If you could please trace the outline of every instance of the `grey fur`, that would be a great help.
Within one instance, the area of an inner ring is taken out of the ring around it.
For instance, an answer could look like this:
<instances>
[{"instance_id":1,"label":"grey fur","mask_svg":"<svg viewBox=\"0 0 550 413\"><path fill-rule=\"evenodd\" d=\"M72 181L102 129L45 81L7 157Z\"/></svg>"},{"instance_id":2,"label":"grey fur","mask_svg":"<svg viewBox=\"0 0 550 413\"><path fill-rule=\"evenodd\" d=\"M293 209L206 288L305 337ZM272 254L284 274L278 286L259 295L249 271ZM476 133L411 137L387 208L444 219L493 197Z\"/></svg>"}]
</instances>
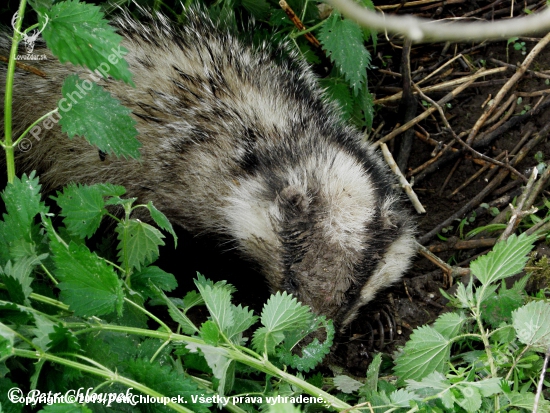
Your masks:
<instances>
[{"instance_id":1,"label":"grey fur","mask_svg":"<svg viewBox=\"0 0 550 413\"><path fill-rule=\"evenodd\" d=\"M136 89L108 78L98 82L133 111L142 145L140 161L98 156L98 150L79 139L68 140L56 125L50 130L45 130L39 141L32 140L32 150L17 153L18 173L37 170L46 189L52 190L73 181L89 184L106 181L126 186L129 195L138 197L142 202L150 200L175 223L196 234L210 233L229 241L247 257L258 263L272 290L287 290L316 312L333 318L341 328L350 323L360 307L372 299L377 292L398 280L408 268L413 252L413 226L394 189L391 173L371 146L362 142L359 132L339 122L337 110L325 100L312 72L296 55L283 59L285 49L263 45L252 48L219 28L200 13L192 12L185 27L177 28L160 15L142 24L124 15L115 22L125 39L123 44L130 52L127 56ZM48 55L48 60L32 63L49 76L45 79L19 69L16 74L14 97L14 136L18 135L39 116L56 107L62 82L70 73L77 73L85 80L91 75L80 67L60 64L39 41L33 53ZM0 79L4 88L6 65L0 65ZM7 41L3 37L1 46L5 49Z\"/></svg>"}]
</instances>

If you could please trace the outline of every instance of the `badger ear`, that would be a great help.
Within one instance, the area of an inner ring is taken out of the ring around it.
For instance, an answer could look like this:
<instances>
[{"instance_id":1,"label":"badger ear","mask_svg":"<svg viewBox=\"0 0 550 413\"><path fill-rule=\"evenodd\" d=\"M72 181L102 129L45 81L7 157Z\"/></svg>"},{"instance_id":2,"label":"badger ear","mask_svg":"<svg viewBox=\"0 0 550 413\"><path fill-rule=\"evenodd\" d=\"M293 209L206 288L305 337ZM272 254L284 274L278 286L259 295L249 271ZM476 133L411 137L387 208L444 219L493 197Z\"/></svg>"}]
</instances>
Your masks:
<instances>
[{"instance_id":1,"label":"badger ear","mask_svg":"<svg viewBox=\"0 0 550 413\"><path fill-rule=\"evenodd\" d=\"M295 185L291 185L286 187L279 192L277 196L277 202L283 211L288 211L297 214L303 213L308 209L310 202L309 196L305 190Z\"/></svg>"}]
</instances>

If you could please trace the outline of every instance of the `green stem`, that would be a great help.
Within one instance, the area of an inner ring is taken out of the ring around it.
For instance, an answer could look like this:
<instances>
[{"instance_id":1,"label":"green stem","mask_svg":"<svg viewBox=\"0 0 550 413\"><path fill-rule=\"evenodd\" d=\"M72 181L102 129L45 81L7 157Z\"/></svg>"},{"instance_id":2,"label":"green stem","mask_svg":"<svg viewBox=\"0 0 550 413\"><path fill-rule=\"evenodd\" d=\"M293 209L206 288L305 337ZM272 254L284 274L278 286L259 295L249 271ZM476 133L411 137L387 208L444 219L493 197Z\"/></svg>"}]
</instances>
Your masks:
<instances>
[{"instance_id":1,"label":"green stem","mask_svg":"<svg viewBox=\"0 0 550 413\"><path fill-rule=\"evenodd\" d=\"M217 348L219 353L228 358L254 368L262 372L286 381L290 384L298 387L310 395L322 398L330 407L338 410L347 409L352 409L352 406L297 377L293 375L281 370L270 362L267 358L258 356L254 357L235 349L219 346ZM75 333L80 334L85 332L103 330L156 338L167 341L183 342L195 344L201 346L210 347L201 338L182 335L169 332L154 331L137 328L112 325L91 325L83 323L68 323L64 326L68 328L75 328L82 327L85 329Z\"/></svg>"},{"instance_id":2,"label":"green stem","mask_svg":"<svg viewBox=\"0 0 550 413\"><path fill-rule=\"evenodd\" d=\"M22 139L27 135L30 130L40 122L48 117L54 113L58 112L57 108L42 116L30 125L17 139L13 144L13 147L17 146Z\"/></svg>"},{"instance_id":3,"label":"green stem","mask_svg":"<svg viewBox=\"0 0 550 413\"><path fill-rule=\"evenodd\" d=\"M124 297L124 301L133 306L137 309L145 314L155 321L160 325L168 332L170 332L170 334L172 334L170 329L164 322L144 308L135 303L126 297Z\"/></svg>"},{"instance_id":4,"label":"green stem","mask_svg":"<svg viewBox=\"0 0 550 413\"><path fill-rule=\"evenodd\" d=\"M63 365L104 378L112 382L116 382L137 390L146 395L157 398L167 397L162 394L138 382L122 376L115 372L101 368L94 367L47 353L20 349L15 348L13 351L15 356L23 357L38 360L43 360ZM187 413L192 413L192 411L180 405L170 401L166 405L178 412Z\"/></svg>"},{"instance_id":5,"label":"green stem","mask_svg":"<svg viewBox=\"0 0 550 413\"><path fill-rule=\"evenodd\" d=\"M14 77L16 62L16 57L18 49L18 45L21 38L19 33L21 28L26 6L26 0L21 0L16 21L10 52L6 77L6 81L4 105L4 129L5 133L4 142L4 149L6 153L6 159L8 183L13 183L15 176L14 146L12 142L12 108L13 86Z\"/></svg>"},{"instance_id":6,"label":"green stem","mask_svg":"<svg viewBox=\"0 0 550 413\"><path fill-rule=\"evenodd\" d=\"M315 30L323 25L324 25L327 20L323 20L317 24L307 29L302 31L296 32L291 33L289 36L293 39L310 32Z\"/></svg>"},{"instance_id":7,"label":"green stem","mask_svg":"<svg viewBox=\"0 0 550 413\"><path fill-rule=\"evenodd\" d=\"M55 285L57 285L59 283L46 267L42 264L40 264L42 269L47 275L54 284Z\"/></svg>"}]
</instances>

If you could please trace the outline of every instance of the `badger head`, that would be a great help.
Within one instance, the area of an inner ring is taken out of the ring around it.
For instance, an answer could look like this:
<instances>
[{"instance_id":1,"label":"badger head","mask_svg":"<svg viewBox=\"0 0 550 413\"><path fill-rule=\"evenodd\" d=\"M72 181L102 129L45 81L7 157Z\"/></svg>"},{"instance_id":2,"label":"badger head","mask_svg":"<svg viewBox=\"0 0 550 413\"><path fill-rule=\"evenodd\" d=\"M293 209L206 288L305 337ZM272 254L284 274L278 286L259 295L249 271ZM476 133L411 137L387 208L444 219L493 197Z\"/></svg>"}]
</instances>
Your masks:
<instances>
[{"instance_id":1,"label":"badger head","mask_svg":"<svg viewBox=\"0 0 550 413\"><path fill-rule=\"evenodd\" d=\"M245 254L258 262L272 289L287 291L318 314L331 318L339 328L343 328L353 320L360 307L372 299L377 292L398 280L407 269L415 249L409 216L402 208L389 180L376 178L381 174L372 172L381 167L377 159L371 164L338 148L307 154L299 162L271 163L268 172L245 176L232 187L232 195L225 200L229 231Z\"/></svg>"}]
</instances>

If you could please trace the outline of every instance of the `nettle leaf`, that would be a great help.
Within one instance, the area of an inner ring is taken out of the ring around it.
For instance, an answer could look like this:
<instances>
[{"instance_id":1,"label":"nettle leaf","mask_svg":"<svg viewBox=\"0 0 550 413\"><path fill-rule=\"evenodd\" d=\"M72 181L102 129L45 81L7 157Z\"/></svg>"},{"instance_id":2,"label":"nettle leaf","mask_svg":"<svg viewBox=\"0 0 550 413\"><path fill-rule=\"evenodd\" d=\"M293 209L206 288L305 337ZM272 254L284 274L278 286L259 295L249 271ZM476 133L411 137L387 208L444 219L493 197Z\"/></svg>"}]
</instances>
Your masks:
<instances>
[{"instance_id":1,"label":"nettle leaf","mask_svg":"<svg viewBox=\"0 0 550 413\"><path fill-rule=\"evenodd\" d=\"M35 177L34 170L28 177L25 173L21 178L15 177L13 182L7 184L1 196L5 204L5 208L8 215L16 220L22 229L28 231L28 229L34 221L34 217L41 212L47 212L47 209L41 200L40 191L41 187L38 177ZM4 213L4 218L7 216Z\"/></svg>"},{"instance_id":2,"label":"nettle leaf","mask_svg":"<svg viewBox=\"0 0 550 413\"><path fill-rule=\"evenodd\" d=\"M76 75L71 75L65 79L62 89L63 98L58 102L59 112L62 116L59 122L64 132L71 138L75 136L84 136L89 143L96 146L103 152L107 154L113 153L117 156L139 158L141 144L135 137L139 134L135 128L136 121L130 117L131 111L125 107L109 93L99 86L89 80L82 80Z\"/></svg>"},{"instance_id":3,"label":"nettle leaf","mask_svg":"<svg viewBox=\"0 0 550 413\"><path fill-rule=\"evenodd\" d=\"M60 323L53 326L53 332L48 335L50 342L48 345L48 350L53 353L75 353L80 350L80 346L77 337L69 330Z\"/></svg>"},{"instance_id":4,"label":"nettle leaf","mask_svg":"<svg viewBox=\"0 0 550 413\"><path fill-rule=\"evenodd\" d=\"M29 324L34 321L34 314L29 308L24 306L20 306L12 302L0 301L0 320L2 320L8 324L23 325Z\"/></svg>"},{"instance_id":5,"label":"nettle leaf","mask_svg":"<svg viewBox=\"0 0 550 413\"><path fill-rule=\"evenodd\" d=\"M133 85L132 75L128 69L128 65L124 58L128 51L120 45L122 38L104 17L100 7L90 4L83 3L76 0L69 0L54 4L48 14L49 20L42 33L47 45L63 64L68 61L76 65L86 66L94 72L97 68L103 76L107 75Z\"/></svg>"},{"instance_id":6,"label":"nettle leaf","mask_svg":"<svg viewBox=\"0 0 550 413\"><path fill-rule=\"evenodd\" d=\"M391 404L396 407L406 408L410 408L410 402L416 400L418 401L422 399L416 394L412 392L408 391L404 389L400 389L391 393L389 396Z\"/></svg>"},{"instance_id":7,"label":"nettle leaf","mask_svg":"<svg viewBox=\"0 0 550 413\"><path fill-rule=\"evenodd\" d=\"M161 298L168 308L168 312L173 321L177 323L181 326L183 333L191 335L199 331L192 321L181 310L155 285L149 284L149 289L154 292L157 296Z\"/></svg>"},{"instance_id":8,"label":"nettle leaf","mask_svg":"<svg viewBox=\"0 0 550 413\"><path fill-rule=\"evenodd\" d=\"M330 99L336 102L341 111L343 120L349 120L352 116L354 104L354 100L350 92L349 86L341 80L336 78L326 78L320 80L320 84L325 90L325 95Z\"/></svg>"},{"instance_id":9,"label":"nettle leaf","mask_svg":"<svg viewBox=\"0 0 550 413\"><path fill-rule=\"evenodd\" d=\"M0 322L0 360L4 360L5 358L9 357L14 354L14 350L13 346L14 344L15 332L4 324Z\"/></svg>"},{"instance_id":10,"label":"nettle leaf","mask_svg":"<svg viewBox=\"0 0 550 413\"><path fill-rule=\"evenodd\" d=\"M419 380L425 377L432 372L442 372L449 361L451 342L434 328L427 326L423 326L414 330L413 333L403 349L403 353L399 355L396 361L395 373L402 380L412 379Z\"/></svg>"},{"instance_id":11,"label":"nettle leaf","mask_svg":"<svg viewBox=\"0 0 550 413\"><path fill-rule=\"evenodd\" d=\"M475 413L480 409L482 402L481 394L477 389L469 387L471 388L465 389L468 391L463 392L460 398L455 396L455 402L467 411L467 412L471 413Z\"/></svg>"},{"instance_id":12,"label":"nettle leaf","mask_svg":"<svg viewBox=\"0 0 550 413\"><path fill-rule=\"evenodd\" d=\"M516 288L508 289L503 281L498 294L489 300L485 300L481 305L481 318L492 327L497 328L503 322L508 322L511 320L512 312L524 304L524 293Z\"/></svg>"},{"instance_id":13,"label":"nettle leaf","mask_svg":"<svg viewBox=\"0 0 550 413\"><path fill-rule=\"evenodd\" d=\"M271 354L275 353L275 346L282 342L285 337L284 331L287 330L293 331L307 328L310 324L313 318L310 308L299 303L296 298L289 295L285 292L279 292L271 296L264 306L261 317L261 323L265 326L256 330L254 334L252 343L254 348L257 352Z\"/></svg>"},{"instance_id":14,"label":"nettle leaf","mask_svg":"<svg viewBox=\"0 0 550 413\"><path fill-rule=\"evenodd\" d=\"M41 186L33 171L28 177L25 173L21 178L15 177L13 183L8 183L0 195L4 202L6 213L3 214L3 221L0 221L0 265L4 265L8 260L16 258L22 258L27 255L34 255L35 244L34 239L38 232L38 226L34 224L35 216L40 213L45 213L49 210L40 199L40 190Z\"/></svg>"},{"instance_id":15,"label":"nettle leaf","mask_svg":"<svg viewBox=\"0 0 550 413\"><path fill-rule=\"evenodd\" d=\"M72 242L67 246L59 240L51 227L51 223L47 225L50 238L50 244L53 254L53 260L57 268L55 274L62 282L56 286L61 290L61 300L69 305L71 310L78 316L99 316L112 313L116 310L121 316L124 295L121 282L112 268L84 245L78 245Z\"/></svg>"},{"instance_id":16,"label":"nettle leaf","mask_svg":"<svg viewBox=\"0 0 550 413\"><path fill-rule=\"evenodd\" d=\"M433 328L444 336L448 339L452 339L460 332L463 325L467 318L463 314L455 313L445 313L438 318L434 323Z\"/></svg>"},{"instance_id":17,"label":"nettle leaf","mask_svg":"<svg viewBox=\"0 0 550 413\"><path fill-rule=\"evenodd\" d=\"M363 388L364 390L369 391L376 392L378 385L380 368L382 361L381 353L377 353L374 357L367 370L365 384Z\"/></svg>"},{"instance_id":18,"label":"nettle leaf","mask_svg":"<svg viewBox=\"0 0 550 413\"><path fill-rule=\"evenodd\" d=\"M333 341L335 331L332 320L326 320L326 317L322 316L312 320L308 327L301 329L285 332L285 338L282 346L276 350L281 362L298 370L307 372L315 368L324 358L330 351ZM314 338L312 342L300 348L301 356L292 352L292 350L296 344L311 333L318 330L322 326L326 333L326 339L321 343L318 338Z\"/></svg>"},{"instance_id":19,"label":"nettle leaf","mask_svg":"<svg viewBox=\"0 0 550 413\"><path fill-rule=\"evenodd\" d=\"M52 197L61 208L61 216L65 217L63 221L68 230L71 235L75 235L83 239L87 237L91 237L99 227L103 217L106 213L104 196L100 186L96 185L89 186L71 183L60 192L57 192L57 197Z\"/></svg>"},{"instance_id":20,"label":"nettle leaf","mask_svg":"<svg viewBox=\"0 0 550 413\"><path fill-rule=\"evenodd\" d=\"M206 344L210 345L217 346L221 337L220 335L220 331L216 323L210 320L208 320L201 325L200 332L200 337L204 340Z\"/></svg>"},{"instance_id":21,"label":"nettle leaf","mask_svg":"<svg viewBox=\"0 0 550 413\"><path fill-rule=\"evenodd\" d=\"M117 249L119 250L118 257L124 265L135 269L140 272L142 265L153 262L159 256L159 246L165 245L163 241L164 235L156 228L148 224L131 218L127 223L119 223L115 229L119 242Z\"/></svg>"},{"instance_id":22,"label":"nettle leaf","mask_svg":"<svg viewBox=\"0 0 550 413\"><path fill-rule=\"evenodd\" d=\"M212 407L211 403L193 403L192 396L204 393L193 380L186 375L180 374L168 365L160 365L156 363L152 363L145 359L126 361L124 372L138 382L158 392L167 397L179 397L187 402L184 406L195 412L204 413L209 413L209 407ZM168 406L164 406L161 404L155 404L154 411L165 412L172 412L173 410Z\"/></svg>"},{"instance_id":23,"label":"nettle leaf","mask_svg":"<svg viewBox=\"0 0 550 413\"><path fill-rule=\"evenodd\" d=\"M511 393L504 393L504 396L509 402L508 406L522 408L528 411L533 411L534 404L535 400L535 394L529 393L509 392ZM550 412L550 402L543 397L542 396L539 400L538 412ZM500 406L503 408L507 406Z\"/></svg>"},{"instance_id":24,"label":"nettle leaf","mask_svg":"<svg viewBox=\"0 0 550 413\"><path fill-rule=\"evenodd\" d=\"M31 284L34 279L31 275L35 266L40 264L49 254L43 254L39 256L31 256L20 259L13 264L9 260L3 269L0 266L0 279L5 284L11 299L14 303L30 305L29 304L28 298L32 291Z\"/></svg>"},{"instance_id":25,"label":"nettle leaf","mask_svg":"<svg viewBox=\"0 0 550 413\"><path fill-rule=\"evenodd\" d=\"M233 313L234 321L233 325L228 328L227 334L227 338L236 344L242 344L242 333L250 327L257 322L258 318L259 317L255 316L252 310L248 310L248 307L246 307L231 305L231 308Z\"/></svg>"},{"instance_id":26,"label":"nettle leaf","mask_svg":"<svg viewBox=\"0 0 550 413\"><path fill-rule=\"evenodd\" d=\"M507 242L500 242L495 245L492 251L472 262L470 267L472 272L479 280L484 285L490 284L494 282L514 275L522 271L528 258L526 255L533 248L533 244L536 239L536 235L528 236L522 233L519 237L514 234L508 238Z\"/></svg>"},{"instance_id":27,"label":"nettle leaf","mask_svg":"<svg viewBox=\"0 0 550 413\"><path fill-rule=\"evenodd\" d=\"M513 312L512 317L513 323L518 339L524 344L534 347L545 352L550 346L550 304L542 301L533 301L520 308Z\"/></svg>"},{"instance_id":28,"label":"nettle leaf","mask_svg":"<svg viewBox=\"0 0 550 413\"><path fill-rule=\"evenodd\" d=\"M450 391L452 385L441 373L435 372L429 374L420 381L412 380L406 380L407 385L406 390L415 392L415 393L424 396L422 397L431 396L437 394L444 406L448 409L452 409L455 401L454 398Z\"/></svg>"},{"instance_id":29,"label":"nettle leaf","mask_svg":"<svg viewBox=\"0 0 550 413\"><path fill-rule=\"evenodd\" d=\"M206 360L209 367L211 368L214 375L220 382L218 388L218 392L221 396L226 388L225 384L228 380L227 375L234 375L234 371L231 367L233 361L229 356L225 348L208 345L202 345L194 343L189 343L185 346L193 353L196 352L200 349ZM232 381L231 377L228 381Z\"/></svg>"},{"instance_id":30,"label":"nettle leaf","mask_svg":"<svg viewBox=\"0 0 550 413\"><path fill-rule=\"evenodd\" d=\"M234 315L231 306L231 292L225 286L218 284L211 285L200 281L201 280L195 280L195 284L204 300L211 316L223 333L227 335L235 323Z\"/></svg>"},{"instance_id":31,"label":"nettle leaf","mask_svg":"<svg viewBox=\"0 0 550 413\"><path fill-rule=\"evenodd\" d=\"M370 54L363 44L363 33L360 27L354 22L348 19L342 19L338 13L333 13L323 25L319 31L319 39L325 51L330 58L338 67L341 72L349 83L355 94L357 96L360 90L364 89L367 82L367 74L366 69L370 66L371 58Z\"/></svg>"},{"instance_id":32,"label":"nettle leaf","mask_svg":"<svg viewBox=\"0 0 550 413\"><path fill-rule=\"evenodd\" d=\"M166 272L157 266L149 266L144 268L139 272L136 273L131 276L132 287L149 297L155 296L148 286L148 283L151 283L164 291L173 291L178 285L174 275Z\"/></svg>"},{"instance_id":33,"label":"nettle leaf","mask_svg":"<svg viewBox=\"0 0 550 413\"><path fill-rule=\"evenodd\" d=\"M333 380L334 384L338 390L348 394L352 394L353 393L363 386L364 384L348 376L344 375L336 375Z\"/></svg>"},{"instance_id":34,"label":"nettle leaf","mask_svg":"<svg viewBox=\"0 0 550 413\"><path fill-rule=\"evenodd\" d=\"M153 206L152 200L148 202L147 207L149 211L151 216L157 225L162 229L168 232L173 236L175 247L177 247L177 236L171 224L165 215L160 211Z\"/></svg>"}]
</instances>

